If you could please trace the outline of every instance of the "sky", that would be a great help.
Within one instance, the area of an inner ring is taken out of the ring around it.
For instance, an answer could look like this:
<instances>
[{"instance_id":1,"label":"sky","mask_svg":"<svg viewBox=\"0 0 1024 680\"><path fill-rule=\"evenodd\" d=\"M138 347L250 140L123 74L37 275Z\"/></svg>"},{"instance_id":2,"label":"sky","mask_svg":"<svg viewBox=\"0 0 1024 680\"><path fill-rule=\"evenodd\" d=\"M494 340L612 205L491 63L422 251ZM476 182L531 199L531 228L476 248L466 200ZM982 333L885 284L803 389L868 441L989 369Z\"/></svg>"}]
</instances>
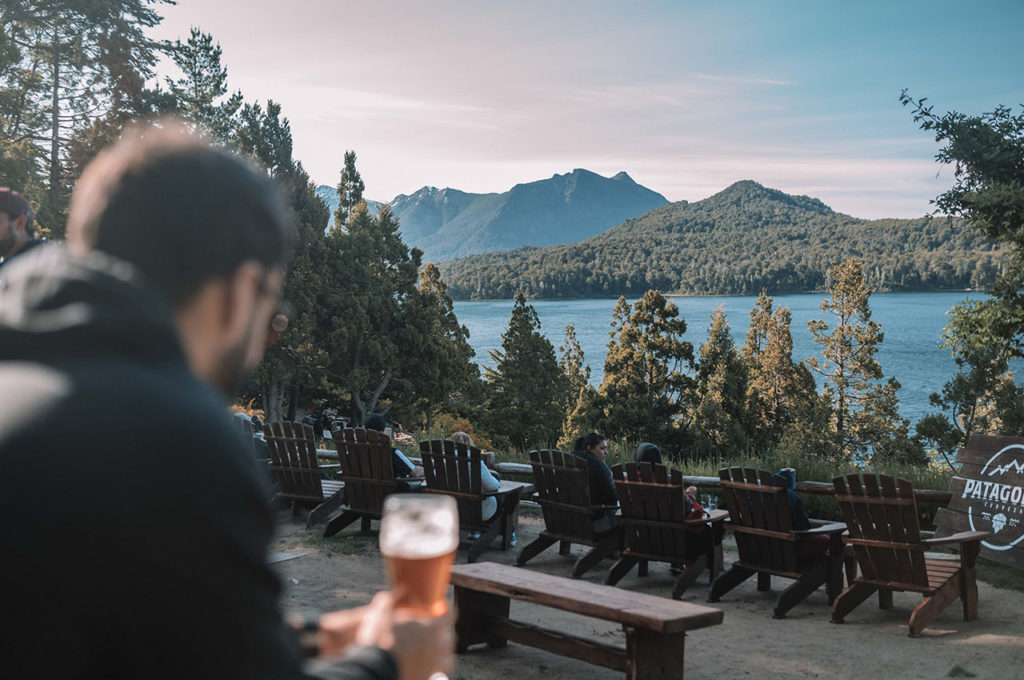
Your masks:
<instances>
[{"instance_id":1,"label":"sky","mask_svg":"<svg viewBox=\"0 0 1024 680\"><path fill-rule=\"evenodd\" d=\"M152 34L163 39L186 39L192 25L212 34L221 45L231 87L250 101L278 101L292 126L295 155L318 184L336 185L345 150L355 150L368 198L385 201L430 185L484 194L583 168L608 176L622 171L672 201L701 199L749 178L787 193L815 196L838 211L864 218L918 217L933 209L928 202L952 184L952 170L935 164L936 142L898 101L902 89L944 111L979 113L1024 103L1024 1L862 0L855 2L812 0L627 1L351 0L181 0L160 10L166 19ZM163 62L160 73L172 76L174 65Z\"/></svg>"}]
</instances>

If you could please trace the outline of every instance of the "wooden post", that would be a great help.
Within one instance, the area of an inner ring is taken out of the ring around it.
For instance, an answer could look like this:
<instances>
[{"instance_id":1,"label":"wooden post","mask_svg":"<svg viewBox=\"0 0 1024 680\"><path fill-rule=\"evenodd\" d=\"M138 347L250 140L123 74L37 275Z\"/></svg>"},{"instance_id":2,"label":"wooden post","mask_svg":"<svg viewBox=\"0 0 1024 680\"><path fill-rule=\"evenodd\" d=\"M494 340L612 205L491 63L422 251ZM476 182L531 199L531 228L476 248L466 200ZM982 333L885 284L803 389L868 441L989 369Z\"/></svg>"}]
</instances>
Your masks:
<instances>
[{"instance_id":1,"label":"wooden post","mask_svg":"<svg viewBox=\"0 0 1024 680\"><path fill-rule=\"evenodd\" d=\"M455 628L457 653L464 653L471 644L485 643L490 647L507 647L507 639L486 632L486 619L490 616L502 617L507 619L510 611L510 598L454 586L454 604L457 614Z\"/></svg>"},{"instance_id":2,"label":"wooden post","mask_svg":"<svg viewBox=\"0 0 1024 680\"><path fill-rule=\"evenodd\" d=\"M670 635L624 626L626 634L626 680L679 680L683 678L685 633Z\"/></svg>"}]
</instances>

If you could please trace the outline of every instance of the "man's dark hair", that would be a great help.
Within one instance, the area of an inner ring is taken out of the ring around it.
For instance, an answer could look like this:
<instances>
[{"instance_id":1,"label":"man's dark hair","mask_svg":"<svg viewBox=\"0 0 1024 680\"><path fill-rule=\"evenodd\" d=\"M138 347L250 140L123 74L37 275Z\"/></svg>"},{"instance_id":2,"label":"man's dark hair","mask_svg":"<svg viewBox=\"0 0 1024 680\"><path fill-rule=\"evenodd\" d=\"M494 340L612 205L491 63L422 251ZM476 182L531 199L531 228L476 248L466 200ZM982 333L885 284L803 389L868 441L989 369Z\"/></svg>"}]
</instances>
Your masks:
<instances>
[{"instance_id":1,"label":"man's dark hair","mask_svg":"<svg viewBox=\"0 0 1024 680\"><path fill-rule=\"evenodd\" d=\"M13 220L20 216L26 216L25 229L26 233L30 236L35 236L37 232L34 220L34 212L26 199L19 193L7 187L0 187L0 211L6 213L9 219Z\"/></svg>"},{"instance_id":2,"label":"man's dark hair","mask_svg":"<svg viewBox=\"0 0 1024 680\"><path fill-rule=\"evenodd\" d=\"M129 134L94 160L80 178L72 202L68 226L68 244L79 251L98 250L135 264L155 288L177 307L191 299L207 281L230 275L244 262L255 261L269 267L285 265L291 245L291 232L279 191L267 175L242 158L210 145L198 135L191 134L174 121L162 121L159 127L151 127Z\"/></svg>"},{"instance_id":3,"label":"man's dark hair","mask_svg":"<svg viewBox=\"0 0 1024 680\"><path fill-rule=\"evenodd\" d=\"M578 446L581 446L580 450L587 450L599 444L603 441L606 441L604 437L596 433L591 432L578 440Z\"/></svg>"},{"instance_id":4,"label":"man's dark hair","mask_svg":"<svg viewBox=\"0 0 1024 680\"><path fill-rule=\"evenodd\" d=\"M373 413L365 420L365 428L368 429L383 433L388 426L386 419L381 413Z\"/></svg>"}]
</instances>

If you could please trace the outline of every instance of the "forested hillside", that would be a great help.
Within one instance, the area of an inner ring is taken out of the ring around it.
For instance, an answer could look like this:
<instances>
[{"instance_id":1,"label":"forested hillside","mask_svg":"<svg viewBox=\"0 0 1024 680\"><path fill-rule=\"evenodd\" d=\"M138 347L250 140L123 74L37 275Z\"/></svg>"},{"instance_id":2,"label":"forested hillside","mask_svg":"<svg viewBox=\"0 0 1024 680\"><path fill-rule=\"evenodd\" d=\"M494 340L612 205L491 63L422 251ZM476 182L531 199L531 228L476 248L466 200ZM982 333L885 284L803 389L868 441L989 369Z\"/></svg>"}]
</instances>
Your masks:
<instances>
[{"instance_id":1,"label":"forested hillside","mask_svg":"<svg viewBox=\"0 0 1024 680\"><path fill-rule=\"evenodd\" d=\"M877 290L924 290L982 288L990 284L1000 265L1000 252L991 244L958 221L945 218L863 220L836 212L817 199L786 194L749 180L736 183L716 195L695 203L679 202L660 207L580 243L475 255L439 265L453 297L464 299L510 298L519 289L531 297L552 298L639 295L651 288L685 294L756 294L764 288L772 292L794 292L824 289L830 263L855 256L863 259L869 284Z\"/></svg>"}]
</instances>

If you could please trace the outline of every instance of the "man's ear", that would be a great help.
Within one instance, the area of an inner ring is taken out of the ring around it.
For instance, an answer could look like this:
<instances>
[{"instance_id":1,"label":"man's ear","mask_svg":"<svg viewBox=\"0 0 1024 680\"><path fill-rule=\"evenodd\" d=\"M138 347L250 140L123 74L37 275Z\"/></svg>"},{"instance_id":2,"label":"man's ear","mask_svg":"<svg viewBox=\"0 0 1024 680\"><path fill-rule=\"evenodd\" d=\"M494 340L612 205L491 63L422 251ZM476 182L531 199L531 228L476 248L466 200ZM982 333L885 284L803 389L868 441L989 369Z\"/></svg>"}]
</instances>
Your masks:
<instances>
[{"instance_id":1,"label":"man's ear","mask_svg":"<svg viewBox=\"0 0 1024 680\"><path fill-rule=\"evenodd\" d=\"M244 337L250 332L254 319L254 307L258 302L261 286L266 274L264 267L255 262L245 262L235 269L226 281L223 292L224 298L222 305L222 327L227 337L234 339Z\"/></svg>"}]
</instances>

